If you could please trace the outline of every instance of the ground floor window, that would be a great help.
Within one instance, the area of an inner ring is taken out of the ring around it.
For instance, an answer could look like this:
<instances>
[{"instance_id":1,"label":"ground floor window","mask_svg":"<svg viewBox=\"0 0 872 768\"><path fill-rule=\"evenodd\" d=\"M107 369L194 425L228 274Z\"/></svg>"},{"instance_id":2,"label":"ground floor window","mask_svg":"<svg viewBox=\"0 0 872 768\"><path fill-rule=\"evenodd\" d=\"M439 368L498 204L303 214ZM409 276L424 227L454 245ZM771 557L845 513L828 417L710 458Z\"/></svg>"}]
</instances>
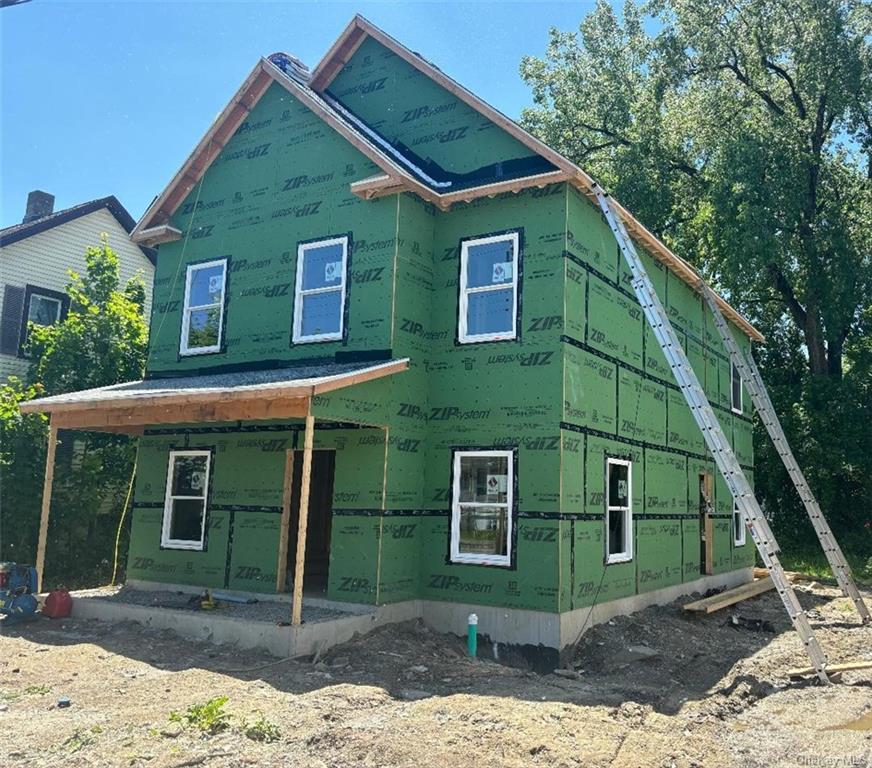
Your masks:
<instances>
[{"instance_id":1,"label":"ground floor window","mask_svg":"<svg viewBox=\"0 0 872 768\"><path fill-rule=\"evenodd\" d=\"M162 546L168 548L202 550L204 545L206 506L210 467L210 452L202 450L171 451L169 458L167 482L161 541Z\"/></svg>"},{"instance_id":2,"label":"ground floor window","mask_svg":"<svg viewBox=\"0 0 872 768\"><path fill-rule=\"evenodd\" d=\"M739 509L738 505L734 501L733 510L733 538L735 546L743 546L746 542L746 530L744 513Z\"/></svg>"},{"instance_id":3,"label":"ground floor window","mask_svg":"<svg viewBox=\"0 0 872 768\"><path fill-rule=\"evenodd\" d=\"M631 461L622 459L608 458L606 468L606 563L626 562L632 559Z\"/></svg>"},{"instance_id":4,"label":"ground floor window","mask_svg":"<svg viewBox=\"0 0 872 768\"><path fill-rule=\"evenodd\" d=\"M512 451L459 451L454 453L451 534L451 561L492 565L510 565L514 472Z\"/></svg>"}]
</instances>

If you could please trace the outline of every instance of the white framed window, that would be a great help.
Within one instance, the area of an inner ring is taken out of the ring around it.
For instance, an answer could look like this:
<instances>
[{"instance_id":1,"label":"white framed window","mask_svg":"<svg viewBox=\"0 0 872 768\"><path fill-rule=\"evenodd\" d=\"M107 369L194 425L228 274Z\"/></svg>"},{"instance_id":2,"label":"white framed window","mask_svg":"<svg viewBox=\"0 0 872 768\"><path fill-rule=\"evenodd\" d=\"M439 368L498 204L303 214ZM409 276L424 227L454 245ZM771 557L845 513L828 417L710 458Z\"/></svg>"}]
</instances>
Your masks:
<instances>
[{"instance_id":1,"label":"white framed window","mask_svg":"<svg viewBox=\"0 0 872 768\"><path fill-rule=\"evenodd\" d=\"M343 338L344 326L345 299L347 288L348 236L343 236L307 243L301 243L298 247L292 343L306 343L339 340Z\"/></svg>"},{"instance_id":2,"label":"white framed window","mask_svg":"<svg viewBox=\"0 0 872 768\"><path fill-rule=\"evenodd\" d=\"M161 547L177 549L202 550L204 546L207 494L209 483L211 453L205 450L180 450L170 452L161 539Z\"/></svg>"},{"instance_id":3,"label":"white framed window","mask_svg":"<svg viewBox=\"0 0 872 768\"><path fill-rule=\"evenodd\" d=\"M744 546L746 542L746 534L745 515L739 508L738 504L734 501L733 506L733 542L735 547Z\"/></svg>"},{"instance_id":4,"label":"white framed window","mask_svg":"<svg viewBox=\"0 0 872 768\"><path fill-rule=\"evenodd\" d=\"M512 450L486 450L482 451L457 451L454 455L450 553L452 562L507 566L511 564L512 518L514 477L513 454Z\"/></svg>"},{"instance_id":5,"label":"white framed window","mask_svg":"<svg viewBox=\"0 0 872 768\"><path fill-rule=\"evenodd\" d=\"M633 543L632 530L632 461L608 457L606 464L606 487L605 491L606 507L605 527L606 533L606 559L608 564L631 561L633 556L632 547Z\"/></svg>"},{"instance_id":6,"label":"white framed window","mask_svg":"<svg viewBox=\"0 0 872 768\"><path fill-rule=\"evenodd\" d=\"M62 321L68 300L65 294L48 289L27 285L25 289L25 302L23 319L19 333L19 356L28 357L26 348L32 326L52 326Z\"/></svg>"},{"instance_id":7,"label":"white framed window","mask_svg":"<svg viewBox=\"0 0 872 768\"><path fill-rule=\"evenodd\" d=\"M735 364L731 363L731 407L733 412L739 414L743 414L743 403L742 380L739 370Z\"/></svg>"},{"instance_id":8,"label":"white framed window","mask_svg":"<svg viewBox=\"0 0 872 768\"><path fill-rule=\"evenodd\" d=\"M459 343L471 343L515 339L517 335L518 278L519 232L510 233L463 241L461 246L458 336Z\"/></svg>"},{"instance_id":9,"label":"white framed window","mask_svg":"<svg viewBox=\"0 0 872 768\"><path fill-rule=\"evenodd\" d=\"M180 355L193 355L220 352L223 327L227 263L226 258L187 266L180 346Z\"/></svg>"},{"instance_id":10,"label":"white framed window","mask_svg":"<svg viewBox=\"0 0 872 768\"><path fill-rule=\"evenodd\" d=\"M27 318L28 323L45 326L54 325L60 321L63 305L61 300L55 297L40 294L35 292L30 294Z\"/></svg>"}]
</instances>

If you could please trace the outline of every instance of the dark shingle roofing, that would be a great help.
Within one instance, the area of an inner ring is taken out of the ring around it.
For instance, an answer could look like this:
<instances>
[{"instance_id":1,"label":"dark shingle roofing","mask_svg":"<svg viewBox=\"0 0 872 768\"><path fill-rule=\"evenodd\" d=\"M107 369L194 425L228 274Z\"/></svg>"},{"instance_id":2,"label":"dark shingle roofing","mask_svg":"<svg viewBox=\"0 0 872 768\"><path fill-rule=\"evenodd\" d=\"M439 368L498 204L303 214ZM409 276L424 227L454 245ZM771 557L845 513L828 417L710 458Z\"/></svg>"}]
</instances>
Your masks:
<instances>
[{"instance_id":1,"label":"dark shingle roofing","mask_svg":"<svg viewBox=\"0 0 872 768\"><path fill-rule=\"evenodd\" d=\"M126 232L130 233L135 226L135 221L125 208L115 196L108 196L60 210L32 221L7 227L0 230L0 247L6 246L94 212L106 208L116 219ZM156 263L156 250L139 245L140 248L153 265Z\"/></svg>"}]
</instances>

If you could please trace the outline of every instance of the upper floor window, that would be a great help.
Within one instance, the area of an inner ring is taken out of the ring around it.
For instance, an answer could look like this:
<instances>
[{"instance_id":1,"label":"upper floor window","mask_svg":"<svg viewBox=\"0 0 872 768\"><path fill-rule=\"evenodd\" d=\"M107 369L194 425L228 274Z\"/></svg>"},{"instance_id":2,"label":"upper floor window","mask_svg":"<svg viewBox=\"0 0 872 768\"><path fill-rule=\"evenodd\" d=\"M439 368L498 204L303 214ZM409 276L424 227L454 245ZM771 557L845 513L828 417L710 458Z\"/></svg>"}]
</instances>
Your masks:
<instances>
[{"instance_id":1,"label":"upper floor window","mask_svg":"<svg viewBox=\"0 0 872 768\"><path fill-rule=\"evenodd\" d=\"M206 509L208 491L211 453L205 450L183 450L171 452L169 458L167 483L162 527L161 546L166 548L202 550L204 546Z\"/></svg>"},{"instance_id":2,"label":"upper floor window","mask_svg":"<svg viewBox=\"0 0 872 768\"><path fill-rule=\"evenodd\" d=\"M606 555L607 563L626 562L632 560L632 520L631 461L608 457L606 467Z\"/></svg>"},{"instance_id":3,"label":"upper floor window","mask_svg":"<svg viewBox=\"0 0 872 768\"><path fill-rule=\"evenodd\" d=\"M180 354L185 355L205 354L220 351L223 326L224 306L227 262L226 258L187 266L187 271L180 348Z\"/></svg>"},{"instance_id":4,"label":"upper floor window","mask_svg":"<svg viewBox=\"0 0 872 768\"><path fill-rule=\"evenodd\" d=\"M342 236L308 243L301 243L298 247L293 330L292 342L299 343L342 340L344 331L345 300L347 288L348 236Z\"/></svg>"},{"instance_id":5,"label":"upper floor window","mask_svg":"<svg viewBox=\"0 0 872 768\"><path fill-rule=\"evenodd\" d=\"M517 334L518 276L519 232L510 233L462 241L460 267L459 323L458 339L460 343L468 343L514 339Z\"/></svg>"},{"instance_id":6,"label":"upper floor window","mask_svg":"<svg viewBox=\"0 0 872 768\"><path fill-rule=\"evenodd\" d=\"M450 552L452 561L490 565L511 565L511 547L513 496L513 451L490 451L457 451L454 455L453 480L453 493Z\"/></svg>"},{"instance_id":7,"label":"upper floor window","mask_svg":"<svg viewBox=\"0 0 872 768\"><path fill-rule=\"evenodd\" d=\"M743 404L742 381L739 370L735 364L731 363L731 404L733 412L739 414L743 413Z\"/></svg>"}]
</instances>

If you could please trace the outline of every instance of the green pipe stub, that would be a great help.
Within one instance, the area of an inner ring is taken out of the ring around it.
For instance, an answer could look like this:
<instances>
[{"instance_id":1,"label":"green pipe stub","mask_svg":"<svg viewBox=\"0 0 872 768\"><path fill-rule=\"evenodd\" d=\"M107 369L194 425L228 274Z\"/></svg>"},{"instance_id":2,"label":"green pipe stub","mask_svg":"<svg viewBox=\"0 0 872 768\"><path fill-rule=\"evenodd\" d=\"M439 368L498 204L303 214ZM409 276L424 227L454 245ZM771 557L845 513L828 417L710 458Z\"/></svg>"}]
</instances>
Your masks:
<instances>
[{"instance_id":1,"label":"green pipe stub","mask_svg":"<svg viewBox=\"0 0 872 768\"><path fill-rule=\"evenodd\" d=\"M477 654L477 630L478 618L475 613L471 613L468 618L468 635L467 640L468 654L470 657L475 658Z\"/></svg>"}]
</instances>

